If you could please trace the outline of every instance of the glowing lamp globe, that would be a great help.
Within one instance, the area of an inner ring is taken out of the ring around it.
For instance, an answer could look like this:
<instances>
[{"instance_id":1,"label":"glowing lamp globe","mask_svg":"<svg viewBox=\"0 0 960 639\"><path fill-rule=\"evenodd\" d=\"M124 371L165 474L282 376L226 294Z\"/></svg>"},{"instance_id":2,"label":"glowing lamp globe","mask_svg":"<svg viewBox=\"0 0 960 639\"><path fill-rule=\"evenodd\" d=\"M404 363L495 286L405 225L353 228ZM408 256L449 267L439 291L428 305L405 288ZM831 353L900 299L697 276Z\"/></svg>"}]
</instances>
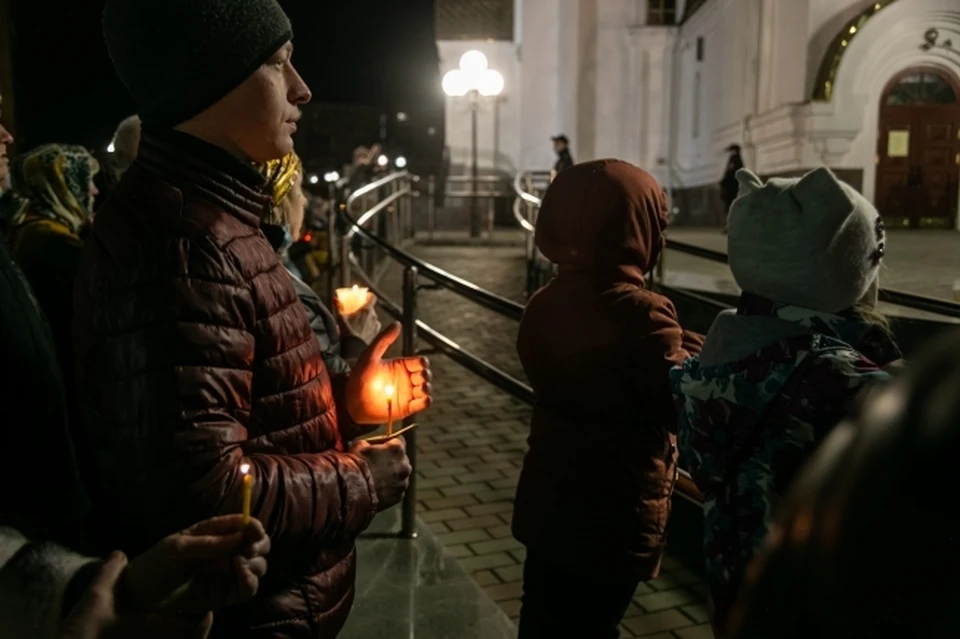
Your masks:
<instances>
[{"instance_id":1,"label":"glowing lamp globe","mask_svg":"<svg viewBox=\"0 0 960 639\"><path fill-rule=\"evenodd\" d=\"M479 73L488 69L488 62L486 57L482 52L475 50L465 52L459 62L459 69L465 73Z\"/></svg>"},{"instance_id":2,"label":"glowing lamp globe","mask_svg":"<svg viewBox=\"0 0 960 639\"><path fill-rule=\"evenodd\" d=\"M487 97L494 97L500 95L504 87L504 77L497 71L488 69L480 75L478 85L478 90L481 95Z\"/></svg>"},{"instance_id":3,"label":"glowing lamp globe","mask_svg":"<svg viewBox=\"0 0 960 639\"><path fill-rule=\"evenodd\" d=\"M442 87L445 94L451 97L461 97L465 96L469 89L463 73L459 70L452 70L445 74L442 80Z\"/></svg>"}]
</instances>

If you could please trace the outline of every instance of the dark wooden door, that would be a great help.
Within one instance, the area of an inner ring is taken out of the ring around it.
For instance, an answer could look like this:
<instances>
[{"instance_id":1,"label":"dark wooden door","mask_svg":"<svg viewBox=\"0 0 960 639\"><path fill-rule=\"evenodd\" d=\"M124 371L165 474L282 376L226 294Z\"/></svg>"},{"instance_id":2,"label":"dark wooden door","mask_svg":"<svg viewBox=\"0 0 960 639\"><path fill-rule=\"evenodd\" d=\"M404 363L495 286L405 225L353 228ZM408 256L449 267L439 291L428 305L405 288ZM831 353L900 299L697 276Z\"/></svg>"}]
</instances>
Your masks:
<instances>
[{"instance_id":1,"label":"dark wooden door","mask_svg":"<svg viewBox=\"0 0 960 639\"><path fill-rule=\"evenodd\" d=\"M915 70L899 76L886 91L880 111L875 202L888 227L955 228L960 179L960 91L954 83L939 71Z\"/></svg>"}]
</instances>

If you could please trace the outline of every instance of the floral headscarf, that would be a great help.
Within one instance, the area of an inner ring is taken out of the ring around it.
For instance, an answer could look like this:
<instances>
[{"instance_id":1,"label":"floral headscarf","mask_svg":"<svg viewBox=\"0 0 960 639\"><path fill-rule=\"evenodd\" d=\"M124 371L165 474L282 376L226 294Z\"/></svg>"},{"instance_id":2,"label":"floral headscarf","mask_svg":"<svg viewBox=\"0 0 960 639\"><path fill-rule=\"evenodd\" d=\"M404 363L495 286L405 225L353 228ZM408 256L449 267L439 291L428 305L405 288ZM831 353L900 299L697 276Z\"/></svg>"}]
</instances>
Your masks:
<instances>
[{"instance_id":1,"label":"floral headscarf","mask_svg":"<svg viewBox=\"0 0 960 639\"><path fill-rule=\"evenodd\" d=\"M90 182L99 170L99 163L84 147L75 145L47 144L25 153L13 175L16 192L29 201L27 212L60 222L76 233L91 218L94 203L90 191Z\"/></svg>"}]
</instances>

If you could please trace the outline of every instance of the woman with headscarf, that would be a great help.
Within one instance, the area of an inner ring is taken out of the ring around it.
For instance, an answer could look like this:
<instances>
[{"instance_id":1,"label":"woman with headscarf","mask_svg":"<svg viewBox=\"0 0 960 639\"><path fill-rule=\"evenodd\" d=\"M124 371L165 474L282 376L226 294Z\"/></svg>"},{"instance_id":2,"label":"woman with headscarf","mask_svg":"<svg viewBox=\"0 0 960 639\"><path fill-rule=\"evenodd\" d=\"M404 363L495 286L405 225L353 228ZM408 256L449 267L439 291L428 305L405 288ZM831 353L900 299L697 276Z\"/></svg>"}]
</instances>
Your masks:
<instances>
[{"instance_id":1,"label":"woman with headscarf","mask_svg":"<svg viewBox=\"0 0 960 639\"><path fill-rule=\"evenodd\" d=\"M93 204L98 191L93 181L100 165L84 147L71 145L48 144L29 151L18 162L13 187L27 202L13 223L10 236L11 253L24 274L49 324L66 389L69 423L76 424L76 404L71 326L74 281L79 271L83 243L82 236L93 217Z\"/></svg>"},{"instance_id":2,"label":"woman with headscarf","mask_svg":"<svg viewBox=\"0 0 960 639\"><path fill-rule=\"evenodd\" d=\"M669 388L669 369L700 350L701 336L683 331L672 302L649 289L644 278L664 250L668 213L664 191L650 174L624 161L604 160L579 164L560 172L547 191L536 223L536 247L552 262L558 264L557 276L530 298L520 324L517 345L519 358L536 396L528 447L519 478L512 523L513 535L526 547L519 638L564 636L603 639L620 637L619 625L640 582L657 577L664 551L671 498L677 476L676 415Z\"/></svg>"},{"instance_id":3,"label":"woman with headscarf","mask_svg":"<svg viewBox=\"0 0 960 639\"><path fill-rule=\"evenodd\" d=\"M303 191L303 165L296 153L291 153L281 159L264 164L260 169L267 182L267 187L273 196L273 205L261 220L261 228L290 274L297 294L305 309L313 331L320 345L326 366L331 375L346 374L350 369L348 361L355 359L379 332L381 327L373 307L376 298L371 294L367 304L359 311L349 316L340 315L340 325L310 286L303 281L287 257L287 249L300 238L308 200Z\"/></svg>"}]
</instances>

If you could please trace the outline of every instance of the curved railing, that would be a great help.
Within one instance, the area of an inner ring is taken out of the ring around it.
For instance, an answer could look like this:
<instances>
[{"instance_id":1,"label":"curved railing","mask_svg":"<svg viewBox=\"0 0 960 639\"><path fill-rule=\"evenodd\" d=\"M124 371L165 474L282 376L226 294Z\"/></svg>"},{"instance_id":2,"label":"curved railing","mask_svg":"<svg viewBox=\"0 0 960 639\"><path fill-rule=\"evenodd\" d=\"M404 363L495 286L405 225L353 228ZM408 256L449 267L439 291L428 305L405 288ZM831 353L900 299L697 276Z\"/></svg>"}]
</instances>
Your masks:
<instances>
[{"instance_id":1,"label":"curved railing","mask_svg":"<svg viewBox=\"0 0 960 639\"><path fill-rule=\"evenodd\" d=\"M347 226L343 239L343 285L349 285L351 270L375 293L384 309L396 319L403 319L403 308L389 299L362 266L359 257L353 252L353 238L357 236L381 250L386 256L407 269L414 269L414 275L431 281L436 287L449 290L481 306L510 319L519 320L523 312L523 306L447 272L408 253L365 227L377 215L388 208L379 203L367 210L357 213L354 205L365 196L391 184L401 185L386 200L396 195L400 197L412 195L413 191L409 184L411 177L407 172L398 172L388 176L359 189L348 198L343 216ZM471 353L420 320L416 320L416 328L423 340L470 370L522 401L532 403L533 393L529 386Z\"/></svg>"},{"instance_id":2,"label":"curved railing","mask_svg":"<svg viewBox=\"0 0 960 639\"><path fill-rule=\"evenodd\" d=\"M340 213L347 228L342 239L341 275L344 286L349 284L352 273L377 295L379 304L384 311L404 323L404 355L414 355L417 337L462 366L528 405L534 405L534 394L530 386L480 358L417 318L417 293L424 288L442 288L457 294L504 317L519 321L522 315L523 306L486 290L415 257L368 228L381 214L392 210L390 205L416 195L412 183L416 178L406 172L399 172L387 176L359 189L350 196ZM353 252L357 238L383 252L386 257L404 267L402 305L393 301L363 267L361 257ZM404 502L402 535L412 535L417 487L412 483ZM677 492L681 497L699 504L703 498L689 476L682 470L677 483ZM384 189L391 191L381 200L364 210L358 210L358 203ZM411 439L407 451L414 451L410 461L415 464L415 429L406 433ZM420 286L419 277L430 280L432 286Z\"/></svg>"},{"instance_id":3,"label":"curved railing","mask_svg":"<svg viewBox=\"0 0 960 639\"><path fill-rule=\"evenodd\" d=\"M953 318L960 318L960 304L946 300L919 295L899 290L887 288L881 288L879 292L879 300L889 304L940 315ZM672 240L668 238L666 242L666 248L671 250L718 263L729 264L728 254L688 243ZM517 193L517 202L522 200L528 209L539 207L541 200L537 196L522 191L524 179L521 173L514 181L514 186ZM662 275L664 271L665 255L661 255L661 260L657 267L658 278L663 289ZM528 226L521 224L521 228L530 233ZM679 291L679 289L668 289L672 291Z\"/></svg>"}]
</instances>

